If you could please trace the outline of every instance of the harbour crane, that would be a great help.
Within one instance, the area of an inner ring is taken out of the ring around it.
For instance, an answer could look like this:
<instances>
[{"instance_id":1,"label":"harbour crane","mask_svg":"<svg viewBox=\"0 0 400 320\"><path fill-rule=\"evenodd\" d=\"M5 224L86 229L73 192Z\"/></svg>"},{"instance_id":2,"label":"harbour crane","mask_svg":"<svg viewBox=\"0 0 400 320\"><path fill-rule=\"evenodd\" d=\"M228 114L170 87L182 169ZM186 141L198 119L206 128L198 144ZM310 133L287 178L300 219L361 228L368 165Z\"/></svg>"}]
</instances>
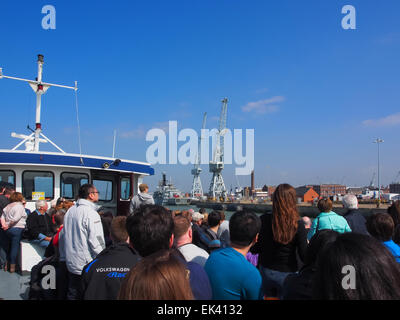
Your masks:
<instances>
[{"instance_id":1,"label":"harbour crane","mask_svg":"<svg viewBox=\"0 0 400 320\"><path fill-rule=\"evenodd\" d=\"M393 184L399 184L400 182L399 177L400 179L400 171L399 171L396 177L393 182Z\"/></svg>"},{"instance_id":2,"label":"harbour crane","mask_svg":"<svg viewBox=\"0 0 400 320\"><path fill-rule=\"evenodd\" d=\"M374 187L375 176L376 174L374 171L372 178L370 182L369 187Z\"/></svg>"},{"instance_id":3,"label":"harbour crane","mask_svg":"<svg viewBox=\"0 0 400 320\"><path fill-rule=\"evenodd\" d=\"M193 176L193 181L192 185L191 196L194 198L199 198L203 197L203 190L200 177L200 174L202 170L200 167L201 159L201 144L202 136L202 132L201 130L198 140L198 148L196 161L194 165L194 168L190 171ZM202 126L202 130L204 130L205 128L206 123L207 113L204 113Z\"/></svg>"},{"instance_id":4,"label":"harbour crane","mask_svg":"<svg viewBox=\"0 0 400 320\"><path fill-rule=\"evenodd\" d=\"M228 99L224 98L221 102L222 102L221 111L219 122L219 127L218 131L216 135L216 144L213 156L213 160L209 164L209 171L213 174L209 190L209 195L214 199L226 198L226 188L223 180L222 173L221 173L224 167L224 136L226 132L227 108Z\"/></svg>"}]
</instances>

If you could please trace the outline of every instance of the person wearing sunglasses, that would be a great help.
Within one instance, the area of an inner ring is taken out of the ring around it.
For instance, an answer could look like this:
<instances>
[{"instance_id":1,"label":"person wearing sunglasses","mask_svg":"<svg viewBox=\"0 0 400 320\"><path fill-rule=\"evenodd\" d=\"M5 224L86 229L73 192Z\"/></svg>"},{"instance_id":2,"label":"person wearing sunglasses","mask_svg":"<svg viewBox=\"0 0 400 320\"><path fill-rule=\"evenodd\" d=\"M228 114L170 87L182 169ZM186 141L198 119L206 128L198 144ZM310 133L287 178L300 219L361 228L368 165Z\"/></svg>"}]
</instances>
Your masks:
<instances>
[{"instance_id":1,"label":"person wearing sunglasses","mask_svg":"<svg viewBox=\"0 0 400 320\"><path fill-rule=\"evenodd\" d=\"M68 286L67 299L72 300L81 299L82 293L82 276L81 276L84 266L94 259L105 247L105 243L103 229L100 216L97 211L97 203L99 198L99 192L93 184L85 184L80 187L78 197L76 204L69 209L65 215L64 220L64 227L60 234L59 242L60 254L60 260L65 261L68 272L68 277L69 281Z\"/></svg>"}]
</instances>

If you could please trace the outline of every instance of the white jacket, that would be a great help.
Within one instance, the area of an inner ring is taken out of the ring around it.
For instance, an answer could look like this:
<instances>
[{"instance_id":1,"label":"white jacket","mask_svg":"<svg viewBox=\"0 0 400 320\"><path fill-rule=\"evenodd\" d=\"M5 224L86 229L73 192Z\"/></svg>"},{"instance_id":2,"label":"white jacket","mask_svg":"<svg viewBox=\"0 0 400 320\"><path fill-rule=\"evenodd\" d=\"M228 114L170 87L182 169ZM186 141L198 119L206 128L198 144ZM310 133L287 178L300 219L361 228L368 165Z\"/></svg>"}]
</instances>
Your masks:
<instances>
[{"instance_id":1,"label":"white jacket","mask_svg":"<svg viewBox=\"0 0 400 320\"><path fill-rule=\"evenodd\" d=\"M96 210L97 205L89 200L79 199L74 206L68 210L64 218L64 225L60 235L59 243L60 249L60 260L65 261L68 271L74 274L81 275L84 266L93 260L105 247L104 234L100 216Z\"/></svg>"}]
</instances>

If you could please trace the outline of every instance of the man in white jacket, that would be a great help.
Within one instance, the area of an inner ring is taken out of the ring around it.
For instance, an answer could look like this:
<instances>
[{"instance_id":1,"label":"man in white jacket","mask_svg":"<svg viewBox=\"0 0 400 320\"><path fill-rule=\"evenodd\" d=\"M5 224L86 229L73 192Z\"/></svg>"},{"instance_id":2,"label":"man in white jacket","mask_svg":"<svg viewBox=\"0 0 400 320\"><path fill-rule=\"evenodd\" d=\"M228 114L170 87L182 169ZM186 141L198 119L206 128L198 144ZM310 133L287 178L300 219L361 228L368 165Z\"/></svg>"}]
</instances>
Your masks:
<instances>
[{"instance_id":1,"label":"man in white jacket","mask_svg":"<svg viewBox=\"0 0 400 320\"><path fill-rule=\"evenodd\" d=\"M103 229L100 216L97 211L97 205L94 203L98 201L99 193L94 185L90 184L85 184L80 187L79 192L79 198L75 205L68 210L64 218L64 225L60 235L60 259L64 259L68 270L68 286L67 299L71 300L80 299L82 294L81 277L83 267L91 261L95 259L98 254L105 248L105 243Z\"/></svg>"}]
</instances>

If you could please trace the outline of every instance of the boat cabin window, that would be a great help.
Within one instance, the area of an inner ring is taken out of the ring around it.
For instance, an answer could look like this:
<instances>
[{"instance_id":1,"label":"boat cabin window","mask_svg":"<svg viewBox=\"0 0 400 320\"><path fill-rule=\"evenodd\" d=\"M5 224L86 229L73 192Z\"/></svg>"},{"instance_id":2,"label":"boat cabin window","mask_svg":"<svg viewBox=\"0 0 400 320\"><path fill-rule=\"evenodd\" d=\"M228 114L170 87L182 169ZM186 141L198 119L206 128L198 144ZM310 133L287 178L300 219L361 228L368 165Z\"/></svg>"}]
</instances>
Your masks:
<instances>
[{"instance_id":1,"label":"boat cabin window","mask_svg":"<svg viewBox=\"0 0 400 320\"><path fill-rule=\"evenodd\" d=\"M15 172L8 170L0 170L0 180L1 182L5 182L13 184L15 187Z\"/></svg>"},{"instance_id":2,"label":"boat cabin window","mask_svg":"<svg viewBox=\"0 0 400 320\"><path fill-rule=\"evenodd\" d=\"M63 172L60 177L61 191L61 197L69 199L77 199L79 191L80 186L81 186L88 183L89 179L89 178L88 174L83 173L79 173Z\"/></svg>"},{"instance_id":3,"label":"boat cabin window","mask_svg":"<svg viewBox=\"0 0 400 320\"><path fill-rule=\"evenodd\" d=\"M128 177L124 177L122 178L121 179L121 200L129 200L130 194L130 178Z\"/></svg>"},{"instance_id":4,"label":"boat cabin window","mask_svg":"<svg viewBox=\"0 0 400 320\"><path fill-rule=\"evenodd\" d=\"M95 186L99 193L99 201L111 201L113 198L113 183L111 180L107 180L93 179L93 185Z\"/></svg>"},{"instance_id":5,"label":"boat cabin window","mask_svg":"<svg viewBox=\"0 0 400 320\"><path fill-rule=\"evenodd\" d=\"M41 198L43 196L46 200L50 200L54 198L54 175L52 172L44 171L24 171L22 174L22 193L26 200L30 200L37 199Z\"/></svg>"}]
</instances>

